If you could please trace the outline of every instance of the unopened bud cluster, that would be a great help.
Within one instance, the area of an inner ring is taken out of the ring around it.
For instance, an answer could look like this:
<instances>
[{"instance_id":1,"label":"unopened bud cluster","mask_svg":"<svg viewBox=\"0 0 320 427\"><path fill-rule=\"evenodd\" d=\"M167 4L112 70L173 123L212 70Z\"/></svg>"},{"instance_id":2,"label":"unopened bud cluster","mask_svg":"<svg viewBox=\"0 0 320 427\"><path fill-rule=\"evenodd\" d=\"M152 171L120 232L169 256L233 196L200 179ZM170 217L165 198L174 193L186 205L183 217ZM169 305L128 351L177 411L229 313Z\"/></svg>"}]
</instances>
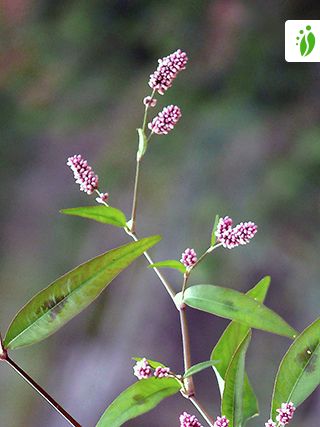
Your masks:
<instances>
[{"instance_id":1,"label":"unopened bud cluster","mask_svg":"<svg viewBox=\"0 0 320 427\"><path fill-rule=\"evenodd\" d=\"M180 261L186 268L191 267L196 264L197 260L197 255L194 249L190 248L187 248L182 254Z\"/></svg>"},{"instance_id":2,"label":"unopened bud cluster","mask_svg":"<svg viewBox=\"0 0 320 427\"><path fill-rule=\"evenodd\" d=\"M229 420L224 416L220 417L218 416L214 424L214 427L229 427Z\"/></svg>"},{"instance_id":3,"label":"unopened bud cluster","mask_svg":"<svg viewBox=\"0 0 320 427\"><path fill-rule=\"evenodd\" d=\"M94 191L98 189L98 185L99 181L97 176L92 169L88 164L87 160L83 159L81 155L79 154L68 158L67 164L71 169L73 171L74 177L76 181L80 186L80 190L83 191L89 195L93 193Z\"/></svg>"},{"instance_id":4,"label":"unopened bud cluster","mask_svg":"<svg viewBox=\"0 0 320 427\"><path fill-rule=\"evenodd\" d=\"M180 427L202 427L202 426L198 420L194 415L191 415L186 412L182 413L179 418L180 423Z\"/></svg>"},{"instance_id":5,"label":"unopened bud cluster","mask_svg":"<svg viewBox=\"0 0 320 427\"><path fill-rule=\"evenodd\" d=\"M158 66L154 73L150 75L149 86L160 94L163 95L165 91L171 87L174 80L180 71L184 70L186 68L186 64L188 60L187 54L179 49L171 54L163 58L158 60Z\"/></svg>"},{"instance_id":6,"label":"unopened bud cluster","mask_svg":"<svg viewBox=\"0 0 320 427\"><path fill-rule=\"evenodd\" d=\"M148 128L154 133L160 135L164 135L169 133L174 127L177 123L181 117L181 111L179 107L174 105L170 105L162 109L162 111L148 124Z\"/></svg>"},{"instance_id":7,"label":"unopened bud cluster","mask_svg":"<svg viewBox=\"0 0 320 427\"><path fill-rule=\"evenodd\" d=\"M154 373L151 366L146 358L144 358L139 361L137 361L133 368L134 374L139 380L144 379L150 378L150 377L154 376L157 378L161 378L168 377L170 373L170 368L166 367L159 366L155 368Z\"/></svg>"},{"instance_id":8,"label":"unopened bud cluster","mask_svg":"<svg viewBox=\"0 0 320 427\"><path fill-rule=\"evenodd\" d=\"M277 426L282 427L288 424L292 419L294 415L294 413L296 409L293 403L289 402L290 403L282 403L281 407L277 409L278 414L276 417L277 424L271 419L270 419L265 423L265 427L275 427Z\"/></svg>"},{"instance_id":9,"label":"unopened bud cluster","mask_svg":"<svg viewBox=\"0 0 320 427\"><path fill-rule=\"evenodd\" d=\"M233 221L230 217L226 216L226 217L220 219L215 233L218 240L225 248L231 249L236 247L240 245L244 245L248 243L253 238L257 231L257 227L252 221L246 222L242 222L234 227L232 227Z\"/></svg>"}]
</instances>

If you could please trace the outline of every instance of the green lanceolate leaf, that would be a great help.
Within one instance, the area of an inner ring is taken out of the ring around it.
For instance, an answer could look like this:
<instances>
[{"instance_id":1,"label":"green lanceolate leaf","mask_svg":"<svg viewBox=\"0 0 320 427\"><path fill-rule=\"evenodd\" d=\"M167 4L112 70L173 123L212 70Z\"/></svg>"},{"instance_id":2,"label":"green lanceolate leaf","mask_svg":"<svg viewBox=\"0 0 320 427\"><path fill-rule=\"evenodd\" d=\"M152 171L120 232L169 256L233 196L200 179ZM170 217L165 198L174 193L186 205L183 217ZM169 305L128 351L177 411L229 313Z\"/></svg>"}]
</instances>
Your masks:
<instances>
[{"instance_id":1,"label":"green lanceolate leaf","mask_svg":"<svg viewBox=\"0 0 320 427\"><path fill-rule=\"evenodd\" d=\"M215 219L212 231L211 238L211 248L216 242L216 237L215 232L216 232L220 217L218 216L220 215L216 215L215 218Z\"/></svg>"},{"instance_id":2,"label":"green lanceolate leaf","mask_svg":"<svg viewBox=\"0 0 320 427\"><path fill-rule=\"evenodd\" d=\"M137 155L137 159L139 162L144 155L147 149L148 144L146 135L145 134L143 130L144 129L138 128L137 130L139 138L139 143Z\"/></svg>"},{"instance_id":3,"label":"green lanceolate leaf","mask_svg":"<svg viewBox=\"0 0 320 427\"><path fill-rule=\"evenodd\" d=\"M243 341L250 330L248 326L232 321L226 329L211 353L211 360L216 360L213 366L218 382L221 396L223 395L226 372L231 360L239 345ZM242 425L245 425L246 420L258 415L259 409L257 399L248 378L245 373L243 392L243 398ZM262 279L251 289L246 294L257 301L263 303L270 285L270 276L267 276Z\"/></svg>"},{"instance_id":4,"label":"green lanceolate leaf","mask_svg":"<svg viewBox=\"0 0 320 427\"><path fill-rule=\"evenodd\" d=\"M77 216L94 220L101 223L109 224L120 227L124 227L126 224L126 218L123 212L118 209L101 205L96 206L78 207L75 208L63 209L60 212L64 214L69 215Z\"/></svg>"},{"instance_id":5,"label":"green lanceolate leaf","mask_svg":"<svg viewBox=\"0 0 320 427\"><path fill-rule=\"evenodd\" d=\"M276 413L276 409L280 407L282 402L288 402L292 401L296 407L302 403L315 389L320 383L320 317L299 335L290 347L283 359L278 370L274 387L272 403L272 416L275 417Z\"/></svg>"},{"instance_id":6,"label":"green lanceolate leaf","mask_svg":"<svg viewBox=\"0 0 320 427\"><path fill-rule=\"evenodd\" d=\"M99 421L96 427L117 427L122 426L125 422L149 411L155 407L165 398L178 393L181 387L180 383L176 380L172 378L151 378L147 379L143 379L135 383L119 395L106 410Z\"/></svg>"},{"instance_id":7,"label":"green lanceolate leaf","mask_svg":"<svg viewBox=\"0 0 320 427\"><path fill-rule=\"evenodd\" d=\"M211 285L196 285L187 288L185 292L184 301L188 306L222 317L237 321L250 327L267 331L280 335L291 337L297 336L297 332L278 315L274 312L265 306L249 296L234 290Z\"/></svg>"},{"instance_id":8,"label":"green lanceolate leaf","mask_svg":"<svg viewBox=\"0 0 320 427\"><path fill-rule=\"evenodd\" d=\"M246 337L240 344L233 356L226 372L225 381L225 385L222 400L221 409L221 413L227 417L230 422L229 427L241 427L243 420L243 396L245 372L245 356L251 337L251 331L249 331Z\"/></svg>"},{"instance_id":9,"label":"green lanceolate leaf","mask_svg":"<svg viewBox=\"0 0 320 427\"><path fill-rule=\"evenodd\" d=\"M161 261L150 265L147 267L152 268L154 267L159 268L168 268L175 269L179 271L183 274L186 272L186 267L180 262L176 260L164 260L166 261Z\"/></svg>"},{"instance_id":10,"label":"green lanceolate leaf","mask_svg":"<svg viewBox=\"0 0 320 427\"><path fill-rule=\"evenodd\" d=\"M201 362L195 365L194 365L188 369L186 371L183 376L186 378L194 375L202 371L203 370L208 368L211 367L217 363L217 361L215 360L211 360L207 361Z\"/></svg>"},{"instance_id":11,"label":"green lanceolate leaf","mask_svg":"<svg viewBox=\"0 0 320 427\"><path fill-rule=\"evenodd\" d=\"M151 360L152 359L147 359L148 362L152 369L155 369L160 366L163 367L167 366L157 361ZM132 359L136 361L140 361L144 358L140 357L133 357Z\"/></svg>"},{"instance_id":12,"label":"green lanceolate leaf","mask_svg":"<svg viewBox=\"0 0 320 427\"><path fill-rule=\"evenodd\" d=\"M65 274L39 293L28 302L15 317L8 330L4 342L6 348L13 349L33 344L42 340L56 331L90 304L118 274L132 263L137 257L161 240L160 236L154 236L130 243L96 257Z\"/></svg>"}]
</instances>

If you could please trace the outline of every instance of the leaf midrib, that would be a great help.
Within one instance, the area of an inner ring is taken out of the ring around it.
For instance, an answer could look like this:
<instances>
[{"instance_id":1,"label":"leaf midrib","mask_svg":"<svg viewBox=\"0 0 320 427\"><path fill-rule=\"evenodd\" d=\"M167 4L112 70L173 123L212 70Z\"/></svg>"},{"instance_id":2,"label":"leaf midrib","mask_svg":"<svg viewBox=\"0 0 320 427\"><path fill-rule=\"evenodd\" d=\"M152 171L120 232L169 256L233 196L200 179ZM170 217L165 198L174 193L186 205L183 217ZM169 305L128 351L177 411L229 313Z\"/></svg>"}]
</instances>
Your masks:
<instances>
[{"instance_id":1,"label":"leaf midrib","mask_svg":"<svg viewBox=\"0 0 320 427\"><path fill-rule=\"evenodd\" d=\"M9 345L15 342L20 336L24 334L31 328L46 317L55 309L67 299L72 295L77 293L84 286L89 282L97 278L106 268L105 266L104 268L98 269L100 270L83 282L75 289L71 290L71 292L67 295L57 304L53 307L50 308L50 309L40 316L33 322L24 329L10 341L7 345L9 348ZM125 254L118 258L117 259L118 262L128 254ZM112 261L115 262L115 260Z\"/></svg>"}]
</instances>

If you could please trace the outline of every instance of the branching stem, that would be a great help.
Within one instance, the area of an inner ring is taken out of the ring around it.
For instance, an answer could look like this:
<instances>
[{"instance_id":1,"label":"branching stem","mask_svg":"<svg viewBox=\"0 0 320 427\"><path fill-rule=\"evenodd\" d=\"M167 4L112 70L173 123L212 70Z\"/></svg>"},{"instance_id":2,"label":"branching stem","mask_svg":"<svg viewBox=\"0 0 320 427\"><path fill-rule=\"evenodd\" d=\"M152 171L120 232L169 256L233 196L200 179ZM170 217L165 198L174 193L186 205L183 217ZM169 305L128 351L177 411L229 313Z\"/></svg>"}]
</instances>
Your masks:
<instances>
[{"instance_id":1,"label":"branching stem","mask_svg":"<svg viewBox=\"0 0 320 427\"><path fill-rule=\"evenodd\" d=\"M194 397L190 397L190 399L189 399L197 409L206 421L210 427L214 427L214 420L212 419L204 408L198 400Z\"/></svg>"}]
</instances>

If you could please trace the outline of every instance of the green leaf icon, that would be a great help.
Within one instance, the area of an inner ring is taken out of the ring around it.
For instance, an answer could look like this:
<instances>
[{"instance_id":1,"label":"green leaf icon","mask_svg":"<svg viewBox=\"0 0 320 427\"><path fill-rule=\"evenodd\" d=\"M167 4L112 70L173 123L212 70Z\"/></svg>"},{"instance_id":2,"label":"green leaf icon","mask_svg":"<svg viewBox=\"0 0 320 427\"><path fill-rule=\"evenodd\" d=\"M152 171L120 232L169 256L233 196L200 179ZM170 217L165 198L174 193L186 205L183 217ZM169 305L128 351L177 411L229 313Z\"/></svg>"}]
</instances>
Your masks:
<instances>
[{"instance_id":1,"label":"green leaf icon","mask_svg":"<svg viewBox=\"0 0 320 427\"><path fill-rule=\"evenodd\" d=\"M313 32L309 32L308 34L303 36L300 43L300 52L303 57L305 57L309 55L313 50L315 46L315 42L316 42Z\"/></svg>"}]
</instances>

